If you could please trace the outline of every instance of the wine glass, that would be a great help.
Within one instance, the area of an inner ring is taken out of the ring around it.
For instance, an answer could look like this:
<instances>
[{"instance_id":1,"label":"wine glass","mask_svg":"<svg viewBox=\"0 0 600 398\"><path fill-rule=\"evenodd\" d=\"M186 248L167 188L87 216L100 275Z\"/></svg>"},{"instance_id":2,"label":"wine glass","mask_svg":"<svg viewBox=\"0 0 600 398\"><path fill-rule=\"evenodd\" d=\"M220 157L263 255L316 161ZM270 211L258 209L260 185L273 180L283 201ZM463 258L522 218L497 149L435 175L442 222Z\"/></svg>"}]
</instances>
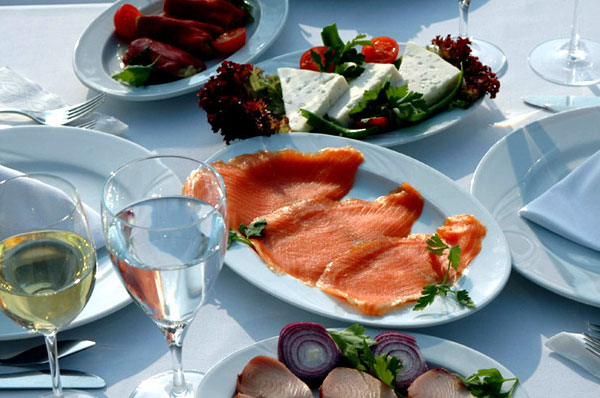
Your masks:
<instances>
[{"instance_id":1,"label":"wine glass","mask_svg":"<svg viewBox=\"0 0 600 398\"><path fill-rule=\"evenodd\" d=\"M74 390L62 390L58 363L56 333L76 318L88 301L95 283L96 253L90 230L76 189L67 181L55 176L40 174L21 175L0 182L0 310L19 325L44 336L48 352L53 392L46 397L64 397L81 398L93 396L85 392Z\"/></svg>"},{"instance_id":2,"label":"wine glass","mask_svg":"<svg viewBox=\"0 0 600 398\"><path fill-rule=\"evenodd\" d=\"M502 50L494 44L480 39L476 39L468 37L468 14L471 0L458 0L459 10L459 37L464 38L468 38L471 42L471 55L478 57L482 64L489 66L494 73L498 74L503 70L506 64L506 57Z\"/></svg>"},{"instance_id":3,"label":"wine glass","mask_svg":"<svg viewBox=\"0 0 600 398\"><path fill-rule=\"evenodd\" d=\"M534 71L543 78L552 82L565 85L579 86L592 85L600 82L600 42L580 38L578 22L580 11L580 0L575 0L573 18L570 38L553 39L542 43L535 47L529 54L529 64Z\"/></svg>"},{"instance_id":4,"label":"wine glass","mask_svg":"<svg viewBox=\"0 0 600 398\"><path fill-rule=\"evenodd\" d=\"M113 172L104 185L102 201L103 228L112 261L131 297L158 326L166 338L171 354L173 370L161 373L142 382L131 394L131 398L192 397L203 375L196 371L182 371L182 346L185 333L221 269L227 245L227 219L225 189L223 179L212 166L189 158L174 156L154 156L129 162ZM195 176L194 197L183 195L183 185L192 172Z\"/></svg>"}]
</instances>

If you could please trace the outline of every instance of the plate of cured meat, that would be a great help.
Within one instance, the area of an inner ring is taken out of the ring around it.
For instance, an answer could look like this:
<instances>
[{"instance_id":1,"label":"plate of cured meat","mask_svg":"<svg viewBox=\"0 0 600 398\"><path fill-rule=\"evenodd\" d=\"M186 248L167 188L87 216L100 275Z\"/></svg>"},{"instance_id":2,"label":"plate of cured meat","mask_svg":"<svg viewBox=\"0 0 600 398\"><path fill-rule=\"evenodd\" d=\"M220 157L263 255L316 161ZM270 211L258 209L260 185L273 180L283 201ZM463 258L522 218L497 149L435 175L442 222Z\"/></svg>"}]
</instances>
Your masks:
<instances>
[{"instance_id":1,"label":"plate of cured meat","mask_svg":"<svg viewBox=\"0 0 600 398\"><path fill-rule=\"evenodd\" d=\"M339 137L307 133L296 133L254 138L229 146L208 159L224 178L227 192L230 229L246 235L253 246L234 241L227 252L225 263L243 278L274 296L300 308L332 318L385 327L422 327L440 324L464 317L483 307L499 294L510 274L510 256L502 231L488 211L471 196L443 174L409 157L375 145ZM451 289L445 297L437 297L420 310L414 309L426 286L437 286L441 284ZM465 306L452 291L467 291L473 305ZM200 196L192 181L188 180L188 193ZM457 245L461 252L458 258L449 255ZM430 251L434 236L439 250ZM264 228L253 236L252 231L260 225Z\"/></svg>"},{"instance_id":2,"label":"plate of cured meat","mask_svg":"<svg viewBox=\"0 0 600 398\"><path fill-rule=\"evenodd\" d=\"M140 101L164 99L196 91L207 81L224 59L239 63L250 63L266 50L278 36L287 18L288 0L121 0L116 2L99 15L83 32L75 47L73 59L74 71L83 84L91 88L125 100ZM126 73L126 77L117 74L124 70L125 66L136 66ZM244 39L240 45L235 44L242 29ZM122 11L122 18L115 18L117 11ZM142 79L147 71L151 80ZM116 31L117 26L123 26L119 35Z\"/></svg>"}]
</instances>

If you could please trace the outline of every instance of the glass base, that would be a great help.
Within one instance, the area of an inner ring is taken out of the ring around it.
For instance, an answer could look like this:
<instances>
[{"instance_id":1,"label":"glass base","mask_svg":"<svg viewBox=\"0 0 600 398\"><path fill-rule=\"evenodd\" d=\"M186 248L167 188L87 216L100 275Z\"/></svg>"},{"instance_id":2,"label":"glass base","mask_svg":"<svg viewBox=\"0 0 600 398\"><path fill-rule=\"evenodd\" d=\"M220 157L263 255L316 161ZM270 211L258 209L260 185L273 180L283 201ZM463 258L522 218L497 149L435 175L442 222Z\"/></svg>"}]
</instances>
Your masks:
<instances>
[{"instance_id":1,"label":"glass base","mask_svg":"<svg viewBox=\"0 0 600 398\"><path fill-rule=\"evenodd\" d=\"M63 395L61 395L61 398L96 398L96 396L87 392L79 390L67 389L63 391ZM51 391L50 393L42 395L40 398L58 398Z\"/></svg>"},{"instance_id":2,"label":"glass base","mask_svg":"<svg viewBox=\"0 0 600 398\"><path fill-rule=\"evenodd\" d=\"M529 63L532 69L541 77L549 81L560 84L574 86L583 86L596 84L600 82L600 43L585 39L580 39L580 50L574 54L574 57L570 57L568 52L570 41L568 38L549 40L540 44L531 51L529 55Z\"/></svg>"},{"instance_id":3,"label":"glass base","mask_svg":"<svg viewBox=\"0 0 600 398\"><path fill-rule=\"evenodd\" d=\"M479 58L480 62L485 65L489 66L493 72L499 75L504 72L507 61L506 56L500 48L489 42L479 39L470 38L472 44L471 45L472 55Z\"/></svg>"},{"instance_id":4,"label":"glass base","mask_svg":"<svg viewBox=\"0 0 600 398\"><path fill-rule=\"evenodd\" d=\"M188 370L184 372L185 381L188 388L187 391L179 395L171 394L171 390L173 381L173 372L169 371L158 374L140 383L130 396L130 398L194 398L197 389L204 376L204 373L198 371Z\"/></svg>"}]
</instances>

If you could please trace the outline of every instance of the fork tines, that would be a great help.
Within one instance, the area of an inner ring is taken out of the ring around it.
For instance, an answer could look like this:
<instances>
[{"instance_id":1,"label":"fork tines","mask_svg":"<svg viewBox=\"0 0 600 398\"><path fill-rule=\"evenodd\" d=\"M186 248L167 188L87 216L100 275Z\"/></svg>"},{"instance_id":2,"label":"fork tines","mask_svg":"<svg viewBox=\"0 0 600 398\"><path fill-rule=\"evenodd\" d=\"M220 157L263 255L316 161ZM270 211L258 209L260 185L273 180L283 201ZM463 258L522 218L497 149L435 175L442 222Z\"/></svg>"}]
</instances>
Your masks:
<instances>
[{"instance_id":1,"label":"fork tines","mask_svg":"<svg viewBox=\"0 0 600 398\"><path fill-rule=\"evenodd\" d=\"M75 119L84 114L96 108L104 102L105 97L105 93L100 93L100 94L87 101L83 103L79 106L74 107L68 110L67 118L71 119Z\"/></svg>"},{"instance_id":2,"label":"fork tines","mask_svg":"<svg viewBox=\"0 0 600 398\"><path fill-rule=\"evenodd\" d=\"M587 350L599 358L600 358L600 338L592 336L586 333L583 333L583 336L585 347Z\"/></svg>"},{"instance_id":3,"label":"fork tines","mask_svg":"<svg viewBox=\"0 0 600 398\"><path fill-rule=\"evenodd\" d=\"M600 337L600 325L595 324L588 321L587 323L588 331L592 334L594 334Z\"/></svg>"}]
</instances>

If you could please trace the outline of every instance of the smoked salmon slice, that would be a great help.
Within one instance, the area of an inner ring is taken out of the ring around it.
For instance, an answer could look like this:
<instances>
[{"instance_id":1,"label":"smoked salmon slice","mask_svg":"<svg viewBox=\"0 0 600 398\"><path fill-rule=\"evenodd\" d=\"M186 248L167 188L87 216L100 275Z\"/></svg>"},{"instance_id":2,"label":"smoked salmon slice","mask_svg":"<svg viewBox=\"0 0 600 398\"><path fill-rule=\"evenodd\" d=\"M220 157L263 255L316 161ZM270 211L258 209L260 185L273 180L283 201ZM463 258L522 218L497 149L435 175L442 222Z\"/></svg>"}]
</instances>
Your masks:
<instances>
[{"instance_id":1,"label":"smoked salmon slice","mask_svg":"<svg viewBox=\"0 0 600 398\"><path fill-rule=\"evenodd\" d=\"M256 153L242 155L232 159L228 162L216 161L211 164L220 173L224 180L228 205L229 226L237 231L240 224L248 224L256 218L273 212L280 208L308 199L322 199L339 200L349 192L353 185L356 171L365 158L362 153L356 149L348 146L340 148L327 148L315 153L304 153L291 149L276 151L261 151ZM186 181L183 190L184 194L201 198L205 196L202 172L193 172Z\"/></svg>"},{"instance_id":2,"label":"smoked salmon slice","mask_svg":"<svg viewBox=\"0 0 600 398\"><path fill-rule=\"evenodd\" d=\"M386 238L356 245L329 263L315 285L326 292L346 300L364 314L378 316L385 314L401 304L418 300L424 285L441 282L447 266L444 256L440 257L427 251L427 239L431 236L424 234L414 234L404 238ZM486 229L477 219L470 215L462 215L448 218L443 226L437 229L438 235L449 245L459 244L462 252L458 271L453 273L450 285L454 282L475 256L479 253Z\"/></svg>"},{"instance_id":3,"label":"smoked salmon slice","mask_svg":"<svg viewBox=\"0 0 600 398\"><path fill-rule=\"evenodd\" d=\"M419 217L422 211L424 201L420 194L409 184L405 184L389 194L372 201L353 199L339 201L328 199L308 200L291 206L285 207L265 216L267 224L262 238L252 239L255 249L266 264L274 271L286 273L309 285L314 285L330 262L357 244L384 237L403 237L409 234L413 224Z\"/></svg>"}]
</instances>

